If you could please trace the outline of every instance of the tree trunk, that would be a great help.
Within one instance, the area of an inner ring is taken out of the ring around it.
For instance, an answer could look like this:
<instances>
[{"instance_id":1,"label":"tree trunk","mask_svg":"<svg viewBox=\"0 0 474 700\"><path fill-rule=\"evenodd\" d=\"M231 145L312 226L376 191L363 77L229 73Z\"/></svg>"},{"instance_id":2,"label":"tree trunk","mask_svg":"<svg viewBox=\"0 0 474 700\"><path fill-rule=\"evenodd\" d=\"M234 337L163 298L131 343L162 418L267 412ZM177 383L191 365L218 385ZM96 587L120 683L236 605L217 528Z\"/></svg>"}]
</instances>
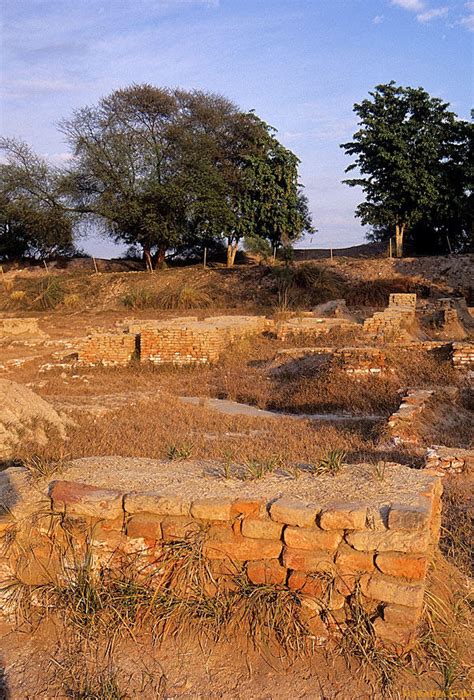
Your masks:
<instances>
[{"instance_id":1,"label":"tree trunk","mask_svg":"<svg viewBox=\"0 0 474 700\"><path fill-rule=\"evenodd\" d=\"M403 257L403 241L406 225L404 224L396 224L396 257L399 258Z\"/></svg>"},{"instance_id":2,"label":"tree trunk","mask_svg":"<svg viewBox=\"0 0 474 700\"><path fill-rule=\"evenodd\" d=\"M238 249L238 242L234 243L233 244L230 240L228 243L227 250L227 267L229 268L233 266L235 261L236 254Z\"/></svg>"},{"instance_id":3,"label":"tree trunk","mask_svg":"<svg viewBox=\"0 0 474 700\"><path fill-rule=\"evenodd\" d=\"M162 246L160 246L157 252L155 257L156 261L156 267L158 268L162 267L165 261L166 249L166 247Z\"/></svg>"},{"instance_id":4,"label":"tree trunk","mask_svg":"<svg viewBox=\"0 0 474 700\"><path fill-rule=\"evenodd\" d=\"M153 262L150 248L147 246L143 246L143 259L145 263L147 270L152 271L153 271Z\"/></svg>"}]
</instances>

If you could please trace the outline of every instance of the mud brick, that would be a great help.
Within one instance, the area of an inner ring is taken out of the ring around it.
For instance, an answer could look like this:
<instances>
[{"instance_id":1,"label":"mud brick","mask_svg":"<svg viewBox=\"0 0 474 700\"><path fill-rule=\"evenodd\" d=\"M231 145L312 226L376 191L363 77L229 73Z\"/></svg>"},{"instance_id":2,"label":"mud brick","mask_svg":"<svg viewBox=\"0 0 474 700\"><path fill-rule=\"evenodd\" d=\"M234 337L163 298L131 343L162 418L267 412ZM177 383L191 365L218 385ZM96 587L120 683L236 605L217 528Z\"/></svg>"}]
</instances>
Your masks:
<instances>
[{"instance_id":1,"label":"mud brick","mask_svg":"<svg viewBox=\"0 0 474 700\"><path fill-rule=\"evenodd\" d=\"M226 538L221 538L218 540L208 540L204 543L203 552L206 557L210 559L229 559L233 561L248 561L262 559L276 559L280 556L282 548L282 543L278 541L259 539L253 539L231 534Z\"/></svg>"},{"instance_id":2,"label":"mud brick","mask_svg":"<svg viewBox=\"0 0 474 700\"><path fill-rule=\"evenodd\" d=\"M336 554L336 564L340 573L352 573L371 572L374 568L374 556L372 552L358 551L342 543Z\"/></svg>"},{"instance_id":3,"label":"mud brick","mask_svg":"<svg viewBox=\"0 0 474 700\"><path fill-rule=\"evenodd\" d=\"M427 558L423 556L413 556L390 552L387 552L376 555L375 564L380 571L385 574L396 577L402 577L415 580L421 580L425 578L427 569Z\"/></svg>"},{"instance_id":4,"label":"mud brick","mask_svg":"<svg viewBox=\"0 0 474 700\"><path fill-rule=\"evenodd\" d=\"M283 526L280 524L273 521L269 518L261 519L263 518L246 517L242 522L241 528L242 534L246 537L260 539L269 539L273 540L282 538L281 537Z\"/></svg>"},{"instance_id":5,"label":"mud brick","mask_svg":"<svg viewBox=\"0 0 474 700\"><path fill-rule=\"evenodd\" d=\"M374 623L374 630L377 637L383 641L388 643L401 650L406 650L413 644L414 638L414 630L406 626L402 626L394 624L388 623L381 618L377 618Z\"/></svg>"},{"instance_id":6,"label":"mud brick","mask_svg":"<svg viewBox=\"0 0 474 700\"><path fill-rule=\"evenodd\" d=\"M334 562L334 554L327 551L313 551L294 549L285 547L283 551L283 563L285 567L300 571L314 572L325 571L332 571L335 569Z\"/></svg>"},{"instance_id":7,"label":"mud brick","mask_svg":"<svg viewBox=\"0 0 474 700\"><path fill-rule=\"evenodd\" d=\"M140 513L132 516L128 521L126 527L126 533L129 538L142 538L149 542L161 540L162 536L162 519L157 515L150 513Z\"/></svg>"},{"instance_id":8,"label":"mud brick","mask_svg":"<svg viewBox=\"0 0 474 700\"><path fill-rule=\"evenodd\" d=\"M232 502L230 499L218 498L210 498L208 499L201 499L193 502L191 506L191 515L196 518L207 520L231 520L231 512Z\"/></svg>"},{"instance_id":9,"label":"mud brick","mask_svg":"<svg viewBox=\"0 0 474 700\"><path fill-rule=\"evenodd\" d=\"M414 532L404 531L391 530L387 531L376 531L354 532L347 534L345 538L347 543L357 550L362 551L376 551L380 552L391 551L395 551L407 553L422 553L426 552L430 541L430 533L427 531Z\"/></svg>"},{"instance_id":10,"label":"mud brick","mask_svg":"<svg viewBox=\"0 0 474 700\"><path fill-rule=\"evenodd\" d=\"M388 603L411 607L420 607L423 602L423 596L424 590L423 585L403 582L395 578L390 578L381 574L374 574L367 579L361 579L361 589L363 594L369 598Z\"/></svg>"},{"instance_id":11,"label":"mud brick","mask_svg":"<svg viewBox=\"0 0 474 700\"><path fill-rule=\"evenodd\" d=\"M273 520L277 522L293 526L304 527L314 527L316 518L321 509L316 506L303 503L294 499L286 498L281 498L273 503L270 508L270 515Z\"/></svg>"},{"instance_id":12,"label":"mud brick","mask_svg":"<svg viewBox=\"0 0 474 700\"><path fill-rule=\"evenodd\" d=\"M292 590L300 592L308 596L319 598L323 596L326 591L328 584L324 577L310 576L307 572L299 571L291 571L288 580L288 587Z\"/></svg>"},{"instance_id":13,"label":"mud brick","mask_svg":"<svg viewBox=\"0 0 474 700\"><path fill-rule=\"evenodd\" d=\"M64 512L68 514L109 519L117 518L123 514L122 504L124 495L119 491L99 488L80 483L63 481L55 481L51 485L49 494L52 500L54 510Z\"/></svg>"},{"instance_id":14,"label":"mud brick","mask_svg":"<svg viewBox=\"0 0 474 700\"><path fill-rule=\"evenodd\" d=\"M200 525L194 520L190 518L180 517L167 517L162 522L162 536L165 541L169 541L183 539L200 531Z\"/></svg>"},{"instance_id":15,"label":"mud brick","mask_svg":"<svg viewBox=\"0 0 474 700\"><path fill-rule=\"evenodd\" d=\"M125 512L132 514L144 512L165 516L189 516L190 511L191 501L174 495L163 495L152 492L133 492L125 496L124 505Z\"/></svg>"},{"instance_id":16,"label":"mud brick","mask_svg":"<svg viewBox=\"0 0 474 700\"><path fill-rule=\"evenodd\" d=\"M424 505L411 506L400 504L392 504L388 516L388 525L389 529L410 531L418 531L426 529L428 527L430 515L428 507Z\"/></svg>"},{"instance_id":17,"label":"mud brick","mask_svg":"<svg viewBox=\"0 0 474 700\"><path fill-rule=\"evenodd\" d=\"M331 551L336 550L342 539L342 532L326 531L316 528L311 529L294 527L288 526L284 532L284 541L287 546L293 549L308 550Z\"/></svg>"},{"instance_id":18,"label":"mud brick","mask_svg":"<svg viewBox=\"0 0 474 700\"><path fill-rule=\"evenodd\" d=\"M367 507L357 503L334 503L324 509L320 516L319 521L320 527L325 530L342 530L346 529L357 530L362 530L366 527Z\"/></svg>"},{"instance_id":19,"label":"mud brick","mask_svg":"<svg viewBox=\"0 0 474 700\"><path fill-rule=\"evenodd\" d=\"M384 607L383 614L383 618L387 623L392 624L409 626L413 627L419 622L422 611L422 607L410 607L402 605L389 604Z\"/></svg>"},{"instance_id":20,"label":"mud brick","mask_svg":"<svg viewBox=\"0 0 474 700\"><path fill-rule=\"evenodd\" d=\"M286 583L287 569L282 567L277 559L270 560L250 561L247 564L247 574L249 579L255 584L266 584L275 585Z\"/></svg>"},{"instance_id":21,"label":"mud brick","mask_svg":"<svg viewBox=\"0 0 474 700\"><path fill-rule=\"evenodd\" d=\"M231 508L231 516L242 515L247 516L252 515L256 516L259 515L266 516L266 499L240 499L233 502Z\"/></svg>"}]
</instances>

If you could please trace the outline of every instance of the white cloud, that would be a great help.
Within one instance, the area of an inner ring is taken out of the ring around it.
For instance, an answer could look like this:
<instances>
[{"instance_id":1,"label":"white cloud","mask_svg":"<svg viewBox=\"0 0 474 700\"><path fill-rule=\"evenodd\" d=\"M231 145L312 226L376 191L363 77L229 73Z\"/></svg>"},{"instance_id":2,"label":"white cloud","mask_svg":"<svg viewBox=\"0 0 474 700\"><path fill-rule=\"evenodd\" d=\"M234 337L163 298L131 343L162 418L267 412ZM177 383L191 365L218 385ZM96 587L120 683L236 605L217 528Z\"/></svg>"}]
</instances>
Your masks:
<instances>
[{"instance_id":1,"label":"white cloud","mask_svg":"<svg viewBox=\"0 0 474 700\"><path fill-rule=\"evenodd\" d=\"M4 81L3 86L8 90L12 88L26 92L34 91L47 92L66 92L78 90L78 84L74 82L58 79L36 79L21 79Z\"/></svg>"},{"instance_id":2,"label":"white cloud","mask_svg":"<svg viewBox=\"0 0 474 700\"><path fill-rule=\"evenodd\" d=\"M447 15L449 7L444 6L444 7L430 9L418 14L417 15L417 20L422 23L427 23L435 19L441 18Z\"/></svg>"},{"instance_id":3,"label":"white cloud","mask_svg":"<svg viewBox=\"0 0 474 700\"><path fill-rule=\"evenodd\" d=\"M382 15L377 15L373 18L372 23L376 25L381 24L384 20L384 16Z\"/></svg>"},{"instance_id":4,"label":"white cloud","mask_svg":"<svg viewBox=\"0 0 474 700\"><path fill-rule=\"evenodd\" d=\"M469 31L474 32L474 1L470 1L465 3L465 8L469 11L468 14L459 21L460 25L465 27Z\"/></svg>"},{"instance_id":5,"label":"white cloud","mask_svg":"<svg viewBox=\"0 0 474 700\"><path fill-rule=\"evenodd\" d=\"M425 2L422 0L391 0L392 4L401 7L401 8L415 12L420 12L424 10L425 6Z\"/></svg>"}]
</instances>

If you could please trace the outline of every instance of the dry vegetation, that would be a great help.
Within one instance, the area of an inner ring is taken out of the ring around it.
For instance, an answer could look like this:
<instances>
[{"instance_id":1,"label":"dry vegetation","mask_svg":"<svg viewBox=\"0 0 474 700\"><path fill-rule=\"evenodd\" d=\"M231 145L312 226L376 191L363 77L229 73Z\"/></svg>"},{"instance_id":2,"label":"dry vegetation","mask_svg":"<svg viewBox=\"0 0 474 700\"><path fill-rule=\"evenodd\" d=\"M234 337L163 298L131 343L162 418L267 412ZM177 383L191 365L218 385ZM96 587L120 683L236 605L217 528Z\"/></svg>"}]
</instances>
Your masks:
<instances>
[{"instance_id":1,"label":"dry vegetation","mask_svg":"<svg viewBox=\"0 0 474 700\"><path fill-rule=\"evenodd\" d=\"M85 551L69 558L67 586L52 579L36 590L18 585L15 592L20 633L9 629L4 653L15 654L26 631L34 652L22 650L26 679L43 678L39 697L68 697L76 700L183 697L250 697L283 700L289 697L406 697L419 690L450 697L469 692L470 614L467 590L472 540L472 499L466 494L473 477L462 475L446 481L441 552L432 570L421 636L417 647L404 658L395 657L376 644L372 621L353 597L349 630L340 645L316 648L295 596L277 586L254 586L237 573L233 587L212 598L208 593L214 582L199 553L199 540L175 541L162 553L167 577L155 595L145 576L126 561L115 574L105 566L100 576L93 574ZM33 388L72 418L65 446L53 438L43 450L25 443L14 461L27 467L34 478L59 472L65 459L87 456L115 455L169 459L171 475L174 461L186 458L220 460L223 478L238 472L251 479L278 467L298 478L298 468L323 469L335 474L342 459L348 462L372 461L375 479L383 479L384 460L420 466L426 444L472 446L472 394L442 354L389 351L390 374L356 380L322 362L299 363L289 357L283 365L274 361L278 349L308 345L343 347L363 342L354 331L312 339L282 342L268 337L235 344L217 366L197 369L156 368L137 364L117 369L60 369L38 376L38 360L15 370L14 380L33 384ZM392 267L380 281L373 270L362 280L353 279L353 265L342 261L334 265L302 266L289 284L270 268L168 270L154 276L145 273L96 275L56 273L48 278L18 274L4 283L0 298L3 311L42 314L42 325L54 337L80 336L88 325L105 325L129 315L149 317L190 313L282 313L343 295L364 317L370 307L384 307L389 291L446 292L443 280ZM456 387L461 391L454 411L450 393L419 423L420 446L391 445L385 432L386 418L399 407L402 389ZM180 402L179 395L225 398L291 414L333 413L380 416L375 420L324 423L288 417L258 418L225 415ZM455 273L449 290L455 289Z\"/></svg>"}]
</instances>

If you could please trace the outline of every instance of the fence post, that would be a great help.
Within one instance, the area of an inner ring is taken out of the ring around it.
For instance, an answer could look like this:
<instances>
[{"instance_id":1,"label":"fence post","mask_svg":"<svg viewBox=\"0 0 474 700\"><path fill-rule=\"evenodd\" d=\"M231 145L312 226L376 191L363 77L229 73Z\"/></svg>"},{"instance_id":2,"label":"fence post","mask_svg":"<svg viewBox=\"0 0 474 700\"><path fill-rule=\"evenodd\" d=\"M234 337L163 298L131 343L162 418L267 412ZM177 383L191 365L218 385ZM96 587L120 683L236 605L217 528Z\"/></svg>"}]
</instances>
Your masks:
<instances>
[{"instance_id":1,"label":"fence post","mask_svg":"<svg viewBox=\"0 0 474 700\"><path fill-rule=\"evenodd\" d=\"M389 241L389 257L392 258L392 239L390 236Z\"/></svg>"},{"instance_id":2,"label":"fence post","mask_svg":"<svg viewBox=\"0 0 474 700\"><path fill-rule=\"evenodd\" d=\"M204 247L203 265L204 268L206 268L207 262L207 247Z\"/></svg>"},{"instance_id":3,"label":"fence post","mask_svg":"<svg viewBox=\"0 0 474 700\"><path fill-rule=\"evenodd\" d=\"M45 259L43 260L44 266L45 268L47 273L49 274L49 271L46 260Z\"/></svg>"},{"instance_id":4,"label":"fence post","mask_svg":"<svg viewBox=\"0 0 474 700\"><path fill-rule=\"evenodd\" d=\"M95 273L98 274L98 268L97 266L95 257L93 256L92 258L95 270Z\"/></svg>"},{"instance_id":5,"label":"fence post","mask_svg":"<svg viewBox=\"0 0 474 700\"><path fill-rule=\"evenodd\" d=\"M330 248L330 258L332 262L333 260L333 250L334 249Z\"/></svg>"}]
</instances>

